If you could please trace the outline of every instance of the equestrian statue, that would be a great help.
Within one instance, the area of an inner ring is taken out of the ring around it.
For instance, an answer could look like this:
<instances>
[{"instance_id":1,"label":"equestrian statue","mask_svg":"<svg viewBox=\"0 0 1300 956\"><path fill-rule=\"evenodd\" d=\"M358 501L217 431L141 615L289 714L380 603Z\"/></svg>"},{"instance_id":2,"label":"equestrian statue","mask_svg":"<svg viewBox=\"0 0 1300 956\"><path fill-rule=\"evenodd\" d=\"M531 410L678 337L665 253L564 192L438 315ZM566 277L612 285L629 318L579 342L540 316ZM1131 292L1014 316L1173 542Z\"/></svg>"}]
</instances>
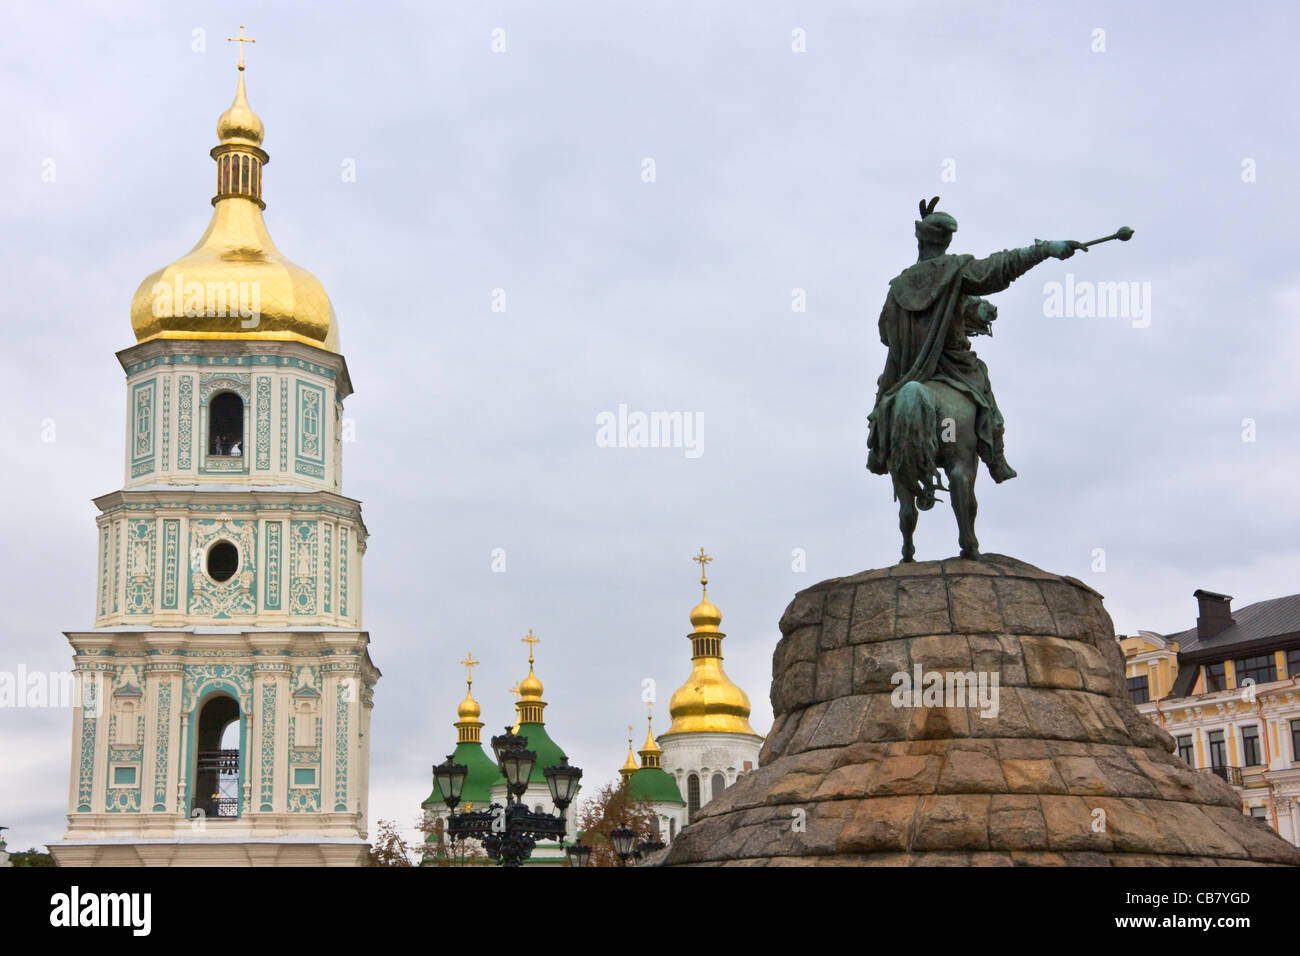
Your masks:
<instances>
[{"instance_id":1,"label":"equestrian statue","mask_svg":"<svg viewBox=\"0 0 1300 956\"><path fill-rule=\"evenodd\" d=\"M1064 260L1092 245L1114 239L1128 241L1134 231L1125 226L1112 235L1085 243L1072 240L1036 241L1031 246L995 253L983 259L947 253L957 222L949 213L936 211L937 197L920 203L920 218L915 224L919 260L892 280L879 321L880 339L889 351L869 423L867 468L873 473L890 475L899 506L903 562L914 561L913 535L920 510L933 508L937 491L948 491L958 525L960 556L971 560L980 558L974 527L977 505L974 489L978 460L983 460L996 484L1017 476L1003 454L1004 421L993 394L986 366L971 348L970 336L991 335L998 309L982 297L1005 290L1017 278L1049 257ZM948 486L944 487L938 469L947 474Z\"/></svg>"}]
</instances>

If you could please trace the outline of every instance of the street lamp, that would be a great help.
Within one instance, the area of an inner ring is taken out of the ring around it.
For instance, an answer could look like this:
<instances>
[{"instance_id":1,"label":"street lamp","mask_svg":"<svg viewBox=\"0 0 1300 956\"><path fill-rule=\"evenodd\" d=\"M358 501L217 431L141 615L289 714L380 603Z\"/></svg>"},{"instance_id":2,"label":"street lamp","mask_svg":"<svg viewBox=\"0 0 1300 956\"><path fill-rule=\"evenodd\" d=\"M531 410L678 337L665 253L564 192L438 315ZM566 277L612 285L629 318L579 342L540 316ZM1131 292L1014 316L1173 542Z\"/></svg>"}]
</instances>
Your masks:
<instances>
[{"instance_id":1,"label":"street lamp","mask_svg":"<svg viewBox=\"0 0 1300 956\"><path fill-rule=\"evenodd\" d=\"M448 755L444 763L433 767L434 776L445 803L453 811L460 801L463 786L469 772L465 765L455 763L452 755Z\"/></svg>"},{"instance_id":2,"label":"street lamp","mask_svg":"<svg viewBox=\"0 0 1300 956\"><path fill-rule=\"evenodd\" d=\"M561 763L556 766L545 768L543 773L547 781L553 802L562 816L576 794L582 773L580 769L569 766L567 756L561 756Z\"/></svg>"},{"instance_id":3,"label":"street lamp","mask_svg":"<svg viewBox=\"0 0 1300 956\"><path fill-rule=\"evenodd\" d=\"M570 867L584 867L587 865L592 852L592 848L584 845L579 840L567 848L566 853Z\"/></svg>"},{"instance_id":4,"label":"street lamp","mask_svg":"<svg viewBox=\"0 0 1300 956\"><path fill-rule=\"evenodd\" d=\"M620 826L611 830L610 835L616 853L623 865L627 865L629 858L633 855L637 832L621 822Z\"/></svg>"},{"instance_id":5,"label":"street lamp","mask_svg":"<svg viewBox=\"0 0 1300 956\"><path fill-rule=\"evenodd\" d=\"M435 776L449 810L447 832L453 841L459 838L478 838L489 856L504 866L516 866L529 857L538 839L563 840L566 831L565 810L575 795L582 772L580 768L568 766L567 758L561 758L561 764L543 769L558 814L531 812L523 801L537 757L536 753L526 749L527 739L507 728L504 734L491 738L491 744L500 770L507 783L507 805L492 804L487 810L455 813L467 772L465 767L454 763L451 759L435 768ZM574 859L570 849L566 854L570 860Z\"/></svg>"}]
</instances>

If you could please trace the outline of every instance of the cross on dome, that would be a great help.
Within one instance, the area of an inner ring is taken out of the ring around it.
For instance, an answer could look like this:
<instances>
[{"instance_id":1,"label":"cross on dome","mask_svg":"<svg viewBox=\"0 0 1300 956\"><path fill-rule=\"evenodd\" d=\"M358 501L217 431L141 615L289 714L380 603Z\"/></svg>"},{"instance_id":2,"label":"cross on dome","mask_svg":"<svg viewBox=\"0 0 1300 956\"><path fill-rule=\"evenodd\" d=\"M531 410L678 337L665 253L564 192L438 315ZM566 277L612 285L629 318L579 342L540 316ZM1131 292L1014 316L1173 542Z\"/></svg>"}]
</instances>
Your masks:
<instances>
[{"instance_id":1,"label":"cross on dome","mask_svg":"<svg viewBox=\"0 0 1300 956\"><path fill-rule=\"evenodd\" d=\"M239 55L237 65L238 71L243 71L245 67L243 56L243 44L258 42L253 38L247 38L243 36L244 25L240 24L239 29L240 33L239 37L227 37L227 42L237 42L240 44L239 49Z\"/></svg>"}]
</instances>

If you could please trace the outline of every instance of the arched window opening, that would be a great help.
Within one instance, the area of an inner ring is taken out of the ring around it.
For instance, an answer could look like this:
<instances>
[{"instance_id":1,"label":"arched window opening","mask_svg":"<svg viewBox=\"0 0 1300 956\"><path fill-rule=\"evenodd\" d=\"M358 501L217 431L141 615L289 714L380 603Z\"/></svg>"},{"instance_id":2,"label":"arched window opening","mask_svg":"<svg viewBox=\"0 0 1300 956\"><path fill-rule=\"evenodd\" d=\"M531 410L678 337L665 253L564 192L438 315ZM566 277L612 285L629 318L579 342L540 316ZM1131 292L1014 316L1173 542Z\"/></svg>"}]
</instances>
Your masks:
<instances>
[{"instance_id":1,"label":"arched window opening","mask_svg":"<svg viewBox=\"0 0 1300 956\"><path fill-rule=\"evenodd\" d=\"M675 839L677 832L677 822L676 818L669 818L669 842Z\"/></svg>"},{"instance_id":2,"label":"arched window opening","mask_svg":"<svg viewBox=\"0 0 1300 956\"><path fill-rule=\"evenodd\" d=\"M240 767L239 704L230 696L218 695L206 702L200 712L196 737L196 765L191 810L201 810L206 818L235 818L239 816L239 773Z\"/></svg>"},{"instance_id":3,"label":"arched window opening","mask_svg":"<svg viewBox=\"0 0 1300 956\"><path fill-rule=\"evenodd\" d=\"M692 773L688 777L687 781L688 823L693 821L701 806L700 779L696 774Z\"/></svg>"},{"instance_id":4,"label":"arched window opening","mask_svg":"<svg viewBox=\"0 0 1300 956\"><path fill-rule=\"evenodd\" d=\"M242 399L232 392L222 392L212 398L209 409L209 454L213 456L232 457L241 457L243 453L243 437L244 409Z\"/></svg>"},{"instance_id":5,"label":"arched window opening","mask_svg":"<svg viewBox=\"0 0 1300 956\"><path fill-rule=\"evenodd\" d=\"M721 795L727 786L725 776L721 773L716 773L712 776L711 783L711 792L710 799L715 799Z\"/></svg>"}]
</instances>

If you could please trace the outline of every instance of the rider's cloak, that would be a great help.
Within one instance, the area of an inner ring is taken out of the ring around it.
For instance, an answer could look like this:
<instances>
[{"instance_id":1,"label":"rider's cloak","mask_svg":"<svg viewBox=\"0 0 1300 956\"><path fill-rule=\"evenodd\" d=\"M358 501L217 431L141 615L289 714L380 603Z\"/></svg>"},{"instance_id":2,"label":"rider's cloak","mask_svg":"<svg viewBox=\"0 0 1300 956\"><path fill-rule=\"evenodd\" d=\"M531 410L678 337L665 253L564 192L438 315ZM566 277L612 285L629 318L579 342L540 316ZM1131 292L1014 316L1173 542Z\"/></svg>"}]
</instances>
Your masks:
<instances>
[{"instance_id":1,"label":"rider's cloak","mask_svg":"<svg viewBox=\"0 0 1300 956\"><path fill-rule=\"evenodd\" d=\"M921 260L893 278L879 321L880 341L889 348L885 368L879 379L875 408L869 417L869 469L880 475L888 472L890 420L894 395L907 382L941 381L969 396L976 405L976 430L980 456L989 462L996 436L1002 432L1003 421L992 395L986 367L971 348L962 311L969 297L1005 291L1011 282L1047 257L1044 243L1022 249L1008 250L978 260L969 255L944 255Z\"/></svg>"}]
</instances>

